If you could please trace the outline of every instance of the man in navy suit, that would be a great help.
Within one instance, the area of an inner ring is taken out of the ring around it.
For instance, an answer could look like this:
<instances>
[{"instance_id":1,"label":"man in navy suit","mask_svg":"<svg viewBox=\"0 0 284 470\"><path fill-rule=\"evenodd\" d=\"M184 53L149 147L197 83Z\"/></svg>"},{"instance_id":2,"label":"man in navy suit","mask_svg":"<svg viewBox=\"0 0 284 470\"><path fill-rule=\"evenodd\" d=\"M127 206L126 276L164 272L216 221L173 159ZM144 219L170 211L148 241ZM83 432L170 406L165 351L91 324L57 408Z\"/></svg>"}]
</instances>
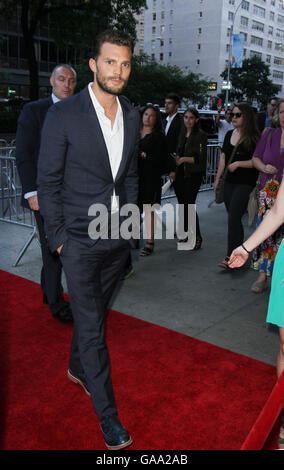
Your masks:
<instances>
[{"instance_id":1,"label":"man in navy suit","mask_svg":"<svg viewBox=\"0 0 284 470\"><path fill-rule=\"evenodd\" d=\"M43 293L43 299L44 303L48 304L54 318L62 322L69 322L73 320L69 304L65 300L63 296L63 290L61 282L62 270L62 265L58 253L51 253L47 244L44 228L44 223L41 211L38 203L37 188L37 169L42 127L49 107L54 103L69 97L73 95L76 84L76 73L73 68L66 64L59 64L54 69L51 75L50 80L52 88L52 93L50 97L32 102L25 105L19 117L18 122L16 138L16 159L18 171L22 183L23 203L24 206L34 211L41 247L43 265L41 271L41 286Z\"/></svg>"},{"instance_id":2,"label":"man in navy suit","mask_svg":"<svg viewBox=\"0 0 284 470\"><path fill-rule=\"evenodd\" d=\"M74 320L74 327L70 350L68 376L70 380L82 386L86 393L90 395L98 417L107 448L113 450L124 448L132 443L132 438L119 421L110 374L110 363L105 337L105 314L108 303L123 272L130 248L136 242L110 235L111 228L108 222L112 219L118 220L121 227L123 220L120 209L126 204L136 204L138 191L137 158L140 119L139 114L123 96L119 96L130 75L133 44L129 36L122 32L109 30L97 36L94 55L88 62L95 80L79 93L67 100L56 104L48 111L42 133L38 176L39 202L43 215L50 250L59 252L66 276ZM92 228L94 206L106 208L106 218L101 223L108 227L104 232L108 237L98 236Z\"/></svg>"}]
</instances>

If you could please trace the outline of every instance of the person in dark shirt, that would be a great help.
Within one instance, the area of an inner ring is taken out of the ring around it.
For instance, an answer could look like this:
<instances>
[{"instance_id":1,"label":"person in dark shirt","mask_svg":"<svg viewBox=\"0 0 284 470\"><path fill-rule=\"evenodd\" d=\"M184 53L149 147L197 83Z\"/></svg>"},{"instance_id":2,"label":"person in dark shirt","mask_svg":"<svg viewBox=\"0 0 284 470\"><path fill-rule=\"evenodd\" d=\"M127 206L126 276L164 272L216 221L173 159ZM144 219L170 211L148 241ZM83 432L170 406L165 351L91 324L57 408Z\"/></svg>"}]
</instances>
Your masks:
<instances>
[{"instance_id":1,"label":"person in dark shirt","mask_svg":"<svg viewBox=\"0 0 284 470\"><path fill-rule=\"evenodd\" d=\"M141 213L145 212L145 221L147 233L147 238L146 243L140 255L144 257L152 254L154 247L155 216L153 211L150 209L153 204L160 204L161 200L161 175L167 172L169 159L166 147L166 139L163 131L159 109L149 104L144 110L142 116L140 141L139 146L138 168L139 182L138 203Z\"/></svg>"},{"instance_id":2,"label":"person in dark shirt","mask_svg":"<svg viewBox=\"0 0 284 470\"><path fill-rule=\"evenodd\" d=\"M224 196L224 200L228 216L227 255L219 265L219 267L227 269L229 257L234 249L243 243L244 233L242 222L242 217L246 211L250 194L256 183L258 172L254 167L252 157L257 143L260 137L260 133L257 126L255 113L252 107L246 103L239 103L234 106L232 114L232 122L235 129L226 133L223 145L215 183L215 191L225 167L229 164L225 182ZM235 147L236 147L232 162L230 162L230 158Z\"/></svg>"}]
</instances>

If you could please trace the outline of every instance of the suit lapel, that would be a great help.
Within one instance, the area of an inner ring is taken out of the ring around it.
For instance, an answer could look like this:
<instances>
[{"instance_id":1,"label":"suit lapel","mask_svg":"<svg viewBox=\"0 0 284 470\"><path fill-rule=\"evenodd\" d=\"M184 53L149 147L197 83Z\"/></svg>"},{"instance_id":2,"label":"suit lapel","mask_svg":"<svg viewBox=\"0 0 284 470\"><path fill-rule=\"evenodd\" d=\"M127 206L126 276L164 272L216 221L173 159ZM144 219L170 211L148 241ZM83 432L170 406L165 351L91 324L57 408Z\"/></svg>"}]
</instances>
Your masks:
<instances>
[{"instance_id":1,"label":"suit lapel","mask_svg":"<svg viewBox=\"0 0 284 470\"><path fill-rule=\"evenodd\" d=\"M88 114L88 125L92 134L95 147L94 149L98 155L105 170L112 176L109 156L102 130L88 90L88 86L82 91L83 103L83 112ZM124 171L128 158L130 150L133 146L133 131L134 133L133 119L134 115L131 108L125 104L123 99L119 98L123 114L124 138L123 148L121 161L115 180L116 181Z\"/></svg>"},{"instance_id":2,"label":"suit lapel","mask_svg":"<svg viewBox=\"0 0 284 470\"><path fill-rule=\"evenodd\" d=\"M88 120L87 124L90 130L90 134L92 135L93 150L96 154L101 162L102 166L107 173L111 173L110 174L112 178L112 175L109 156L104 137L101 128L98 117L89 94L88 86L82 91L83 103L83 112L87 114Z\"/></svg>"}]
</instances>

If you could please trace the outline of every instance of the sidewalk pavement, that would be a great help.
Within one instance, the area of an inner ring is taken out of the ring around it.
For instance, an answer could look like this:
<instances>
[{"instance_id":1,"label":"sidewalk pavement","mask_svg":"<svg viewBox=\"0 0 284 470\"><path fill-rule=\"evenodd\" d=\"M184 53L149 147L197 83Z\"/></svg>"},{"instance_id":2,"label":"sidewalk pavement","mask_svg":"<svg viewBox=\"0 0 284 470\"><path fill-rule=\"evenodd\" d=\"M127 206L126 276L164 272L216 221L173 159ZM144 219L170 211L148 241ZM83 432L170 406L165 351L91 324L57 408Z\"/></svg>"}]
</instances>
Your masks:
<instances>
[{"instance_id":1,"label":"sidewalk pavement","mask_svg":"<svg viewBox=\"0 0 284 470\"><path fill-rule=\"evenodd\" d=\"M198 193L197 205L203 242L201 251L177 251L176 240L156 240L153 255L143 258L139 256L139 250L132 250L134 274L126 280L121 282L112 303L111 308L126 314L167 328L269 364L275 365L279 347L278 328L266 324L266 315L269 296L269 290L261 294L255 294L249 288L258 275L247 266L237 271L224 271L217 266L226 254L227 217L224 205L210 204L214 198L212 190ZM16 267L13 266L20 251L31 233L31 229L10 223L0 222L0 269L39 283L41 266L41 254L38 242L34 239ZM249 235L254 228L247 226L247 216L244 216L245 236ZM174 203L174 198L166 201ZM65 278L63 284L66 290Z\"/></svg>"}]
</instances>

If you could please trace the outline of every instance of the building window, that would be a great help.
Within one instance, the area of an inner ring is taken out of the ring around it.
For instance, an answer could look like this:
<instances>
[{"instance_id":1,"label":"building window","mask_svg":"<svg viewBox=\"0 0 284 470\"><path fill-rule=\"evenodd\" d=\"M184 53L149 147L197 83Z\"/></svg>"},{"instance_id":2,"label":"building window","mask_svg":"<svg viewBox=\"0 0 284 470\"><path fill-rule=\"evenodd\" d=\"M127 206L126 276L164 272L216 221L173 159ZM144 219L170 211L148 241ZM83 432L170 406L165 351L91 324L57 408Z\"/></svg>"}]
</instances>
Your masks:
<instances>
[{"instance_id":1,"label":"building window","mask_svg":"<svg viewBox=\"0 0 284 470\"><path fill-rule=\"evenodd\" d=\"M264 32L264 24L260 22L253 20L252 23L252 29L258 30L259 31Z\"/></svg>"},{"instance_id":2,"label":"building window","mask_svg":"<svg viewBox=\"0 0 284 470\"><path fill-rule=\"evenodd\" d=\"M242 2L241 8L245 10L249 11L249 2L244 0Z\"/></svg>"},{"instance_id":3,"label":"building window","mask_svg":"<svg viewBox=\"0 0 284 470\"><path fill-rule=\"evenodd\" d=\"M258 46L262 46L263 44L263 38L260 38L255 36L251 36L251 44L258 45Z\"/></svg>"},{"instance_id":4,"label":"building window","mask_svg":"<svg viewBox=\"0 0 284 470\"><path fill-rule=\"evenodd\" d=\"M247 43L247 37L248 37L247 33L241 32L240 31L240 35L242 38L243 43Z\"/></svg>"},{"instance_id":5,"label":"building window","mask_svg":"<svg viewBox=\"0 0 284 470\"><path fill-rule=\"evenodd\" d=\"M284 59L283 59L279 57L274 57L274 63L275 65L279 65L282 66L284 62Z\"/></svg>"},{"instance_id":6,"label":"building window","mask_svg":"<svg viewBox=\"0 0 284 470\"><path fill-rule=\"evenodd\" d=\"M241 16L241 25L245 27L248 27L249 21L249 19L247 17Z\"/></svg>"},{"instance_id":7,"label":"building window","mask_svg":"<svg viewBox=\"0 0 284 470\"><path fill-rule=\"evenodd\" d=\"M283 76L284 78L283 72L277 70L273 70L273 78L277 79L278 80L283 80Z\"/></svg>"},{"instance_id":8,"label":"building window","mask_svg":"<svg viewBox=\"0 0 284 470\"><path fill-rule=\"evenodd\" d=\"M257 5L254 5L253 8L253 13L258 16L264 18L265 18L265 9Z\"/></svg>"},{"instance_id":9,"label":"building window","mask_svg":"<svg viewBox=\"0 0 284 470\"><path fill-rule=\"evenodd\" d=\"M262 54L259 52L251 50L250 52L250 56L251 58L253 57L257 57L261 59L262 59Z\"/></svg>"},{"instance_id":10,"label":"building window","mask_svg":"<svg viewBox=\"0 0 284 470\"><path fill-rule=\"evenodd\" d=\"M276 29L276 36L277 38L284 39L284 31L279 29Z\"/></svg>"}]
</instances>

